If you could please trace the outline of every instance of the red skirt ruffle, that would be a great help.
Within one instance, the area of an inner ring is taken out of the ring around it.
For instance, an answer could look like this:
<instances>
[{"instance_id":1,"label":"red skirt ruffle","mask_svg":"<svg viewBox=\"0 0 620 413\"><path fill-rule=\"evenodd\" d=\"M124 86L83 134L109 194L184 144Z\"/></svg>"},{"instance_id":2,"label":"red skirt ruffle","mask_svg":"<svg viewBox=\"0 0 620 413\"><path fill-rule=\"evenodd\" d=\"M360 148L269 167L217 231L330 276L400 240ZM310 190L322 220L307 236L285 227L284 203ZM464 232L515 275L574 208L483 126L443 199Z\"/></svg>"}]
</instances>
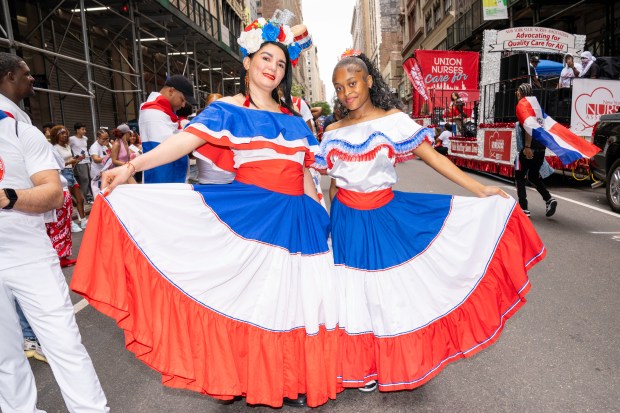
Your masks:
<instances>
[{"instance_id":1,"label":"red skirt ruffle","mask_svg":"<svg viewBox=\"0 0 620 413\"><path fill-rule=\"evenodd\" d=\"M448 363L473 355L494 343L499 337L506 321L526 302L525 297L530 288L527 271L546 256L546 249L530 222L521 225L521 220L528 220L519 207L514 209L486 272L474 290L461 305L443 317L420 329L394 337L378 338L371 333L354 335L348 335L344 329L340 329L339 370L339 381L343 387L360 387L370 380L378 380L380 391L394 391L417 388L435 377Z\"/></svg>"},{"instance_id":2,"label":"red skirt ruffle","mask_svg":"<svg viewBox=\"0 0 620 413\"><path fill-rule=\"evenodd\" d=\"M198 303L171 284L152 266L133 242L106 203L98 199L92 210L72 282L71 288L85 297L93 307L116 320L118 326L125 331L125 346L142 361L162 374L162 382L167 386L192 390L223 400L229 400L237 396L244 396L248 404L261 404L277 407L282 406L283 397L297 398L299 394L307 394L307 405L315 407L335 398L339 387L336 382L337 330L327 331L322 326L318 334L309 336L303 327L285 332L273 332L229 318Z\"/></svg>"}]
</instances>

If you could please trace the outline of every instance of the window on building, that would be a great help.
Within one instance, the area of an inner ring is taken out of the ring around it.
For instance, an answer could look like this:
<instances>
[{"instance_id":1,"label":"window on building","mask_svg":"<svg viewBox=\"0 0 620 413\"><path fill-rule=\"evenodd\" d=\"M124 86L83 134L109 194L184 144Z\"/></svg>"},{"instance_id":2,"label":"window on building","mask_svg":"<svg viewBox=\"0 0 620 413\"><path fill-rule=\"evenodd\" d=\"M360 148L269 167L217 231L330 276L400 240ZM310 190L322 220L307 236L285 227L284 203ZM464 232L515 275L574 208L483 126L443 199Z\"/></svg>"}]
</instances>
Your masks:
<instances>
[{"instance_id":1,"label":"window on building","mask_svg":"<svg viewBox=\"0 0 620 413\"><path fill-rule=\"evenodd\" d=\"M452 0L444 0L444 9L446 13L450 12L452 7Z\"/></svg>"},{"instance_id":2,"label":"window on building","mask_svg":"<svg viewBox=\"0 0 620 413\"><path fill-rule=\"evenodd\" d=\"M428 13L425 19L425 32L428 34L433 28L433 24L432 13Z\"/></svg>"},{"instance_id":3,"label":"window on building","mask_svg":"<svg viewBox=\"0 0 620 413\"><path fill-rule=\"evenodd\" d=\"M443 16L442 15L441 6L440 2L438 2L434 5L433 9L434 19L435 23L437 23L441 20Z\"/></svg>"},{"instance_id":4,"label":"window on building","mask_svg":"<svg viewBox=\"0 0 620 413\"><path fill-rule=\"evenodd\" d=\"M410 11L407 17L408 25L408 27L409 39L413 38L414 35L417 29L416 24L416 10L414 7L414 9Z\"/></svg>"}]
</instances>

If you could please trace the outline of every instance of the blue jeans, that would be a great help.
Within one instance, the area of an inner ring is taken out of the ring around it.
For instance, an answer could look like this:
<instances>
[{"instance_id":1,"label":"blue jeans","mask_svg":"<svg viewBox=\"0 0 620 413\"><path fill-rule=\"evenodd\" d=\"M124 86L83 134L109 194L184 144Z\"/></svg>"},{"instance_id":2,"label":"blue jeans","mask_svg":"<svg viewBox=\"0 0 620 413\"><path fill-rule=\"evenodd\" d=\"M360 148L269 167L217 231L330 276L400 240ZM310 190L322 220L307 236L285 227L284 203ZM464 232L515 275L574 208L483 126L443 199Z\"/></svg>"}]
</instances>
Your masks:
<instances>
[{"instance_id":1,"label":"blue jeans","mask_svg":"<svg viewBox=\"0 0 620 413\"><path fill-rule=\"evenodd\" d=\"M17 301L15 302L16 306L17 314L18 314L21 328L24 339L30 339L35 341L36 337L31 327Z\"/></svg>"}]
</instances>

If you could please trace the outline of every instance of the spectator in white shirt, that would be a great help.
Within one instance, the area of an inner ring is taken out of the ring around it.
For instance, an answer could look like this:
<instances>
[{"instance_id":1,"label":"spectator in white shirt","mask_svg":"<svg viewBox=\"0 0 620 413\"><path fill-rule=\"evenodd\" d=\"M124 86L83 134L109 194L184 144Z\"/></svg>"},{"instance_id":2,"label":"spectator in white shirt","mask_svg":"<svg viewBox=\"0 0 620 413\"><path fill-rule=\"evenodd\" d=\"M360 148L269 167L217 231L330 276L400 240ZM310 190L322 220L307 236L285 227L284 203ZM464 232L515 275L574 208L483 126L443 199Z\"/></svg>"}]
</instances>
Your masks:
<instances>
[{"instance_id":1,"label":"spectator in white shirt","mask_svg":"<svg viewBox=\"0 0 620 413\"><path fill-rule=\"evenodd\" d=\"M74 154L69 144L69 135L67 129L62 125L57 125L50 129L50 142L54 148L62 157L65 163L65 168L61 170L62 177L63 175L68 183L68 188L72 195L76 200L77 207L80 225L82 229L85 229L87 222L84 209L84 198L80 186L77 182L73 173L73 167L85 158L83 154Z\"/></svg>"},{"instance_id":2,"label":"spectator in white shirt","mask_svg":"<svg viewBox=\"0 0 620 413\"><path fill-rule=\"evenodd\" d=\"M0 297L0 410L4 412L37 412L37 389L32 371L24 354L23 337L15 305L16 299L41 343L69 412L108 412L107 402L89 356L82 343L64 276L60 268L58 256L46 234L44 214L63 205L63 194L58 172L59 166L43 134L27 122L18 122L8 116L4 108L0 115L0 153L4 161L0 164L0 241L0 282L3 292ZM34 80L26 63L20 57L7 53L0 53L0 94L15 105L11 117L18 118L20 113L14 110L22 99L32 93Z\"/></svg>"},{"instance_id":3,"label":"spectator in white shirt","mask_svg":"<svg viewBox=\"0 0 620 413\"><path fill-rule=\"evenodd\" d=\"M444 125L444 131L435 138L435 150L443 155L447 155L449 150L450 144L450 140L452 136L452 126L448 121Z\"/></svg>"},{"instance_id":4,"label":"spectator in white shirt","mask_svg":"<svg viewBox=\"0 0 620 413\"><path fill-rule=\"evenodd\" d=\"M78 122L74 124L75 135L70 137L69 138L69 144L74 155L84 155L84 157L74 168L75 177L80 185L80 189L86 202L92 202L93 198L93 194L91 194L90 185L91 178L90 177L90 164L91 160L88 151L88 139L85 135L86 131L86 126L82 123Z\"/></svg>"},{"instance_id":5,"label":"spectator in white shirt","mask_svg":"<svg viewBox=\"0 0 620 413\"><path fill-rule=\"evenodd\" d=\"M100 179L102 170L103 170L105 161L109 158L111 147L109 143L109 137L108 132L104 129L97 130L97 139L90 147L89 151L92 161L90 165L90 170L91 182L90 182L92 194L95 196L99 193L100 187Z\"/></svg>"}]
</instances>

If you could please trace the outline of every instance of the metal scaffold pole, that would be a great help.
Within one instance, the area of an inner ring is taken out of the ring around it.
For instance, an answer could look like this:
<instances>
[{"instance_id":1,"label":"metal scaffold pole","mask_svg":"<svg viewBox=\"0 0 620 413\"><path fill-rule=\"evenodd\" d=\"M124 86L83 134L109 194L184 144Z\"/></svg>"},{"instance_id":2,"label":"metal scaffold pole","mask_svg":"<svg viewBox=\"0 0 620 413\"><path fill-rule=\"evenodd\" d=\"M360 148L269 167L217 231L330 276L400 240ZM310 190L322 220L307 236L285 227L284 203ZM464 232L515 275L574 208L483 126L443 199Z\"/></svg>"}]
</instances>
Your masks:
<instances>
[{"instance_id":1,"label":"metal scaffold pole","mask_svg":"<svg viewBox=\"0 0 620 413\"><path fill-rule=\"evenodd\" d=\"M139 31L136 30L136 26L139 22L136 16L136 7L133 0L129 2L130 19L132 22L131 28L132 34L132 46L134 65L134 71L136 71L139 76L138 83L138 87L140 91L136 93L136 113L139 113L140 103L146 100L145 93L145 87L143 71L141 47L141 43Z\"/></svg>"},{"instance_id":2,"label":"metal scaffold pole","mask_svg":"<svg viewBox=\"0 0 620 413\"><path fill-rule=\"evenodd\" d=\"M10 14L9 5L7 0L2 0L2 4L3 10L6 35L9 42L10 53L16 54L16 50L14 44L14 37L12 27Z\"/></svg>"},{"instance_id":3,"label":"metal scaffold pole","mask_svg":"<svg viewBox=\"0 0 620 413\"><path fill-rule=\"evenodd\" d=\"M194 71L194 96L197 100L199 107L200 105L201 100L200 91L200 83L199 72L197 56L196 41L197 40L193 39L193 49Z\"/></svg>"},{"instance_id":4,"label":"metal scaffold pole","mask_svg":"<svg viewBox=\"0 0 620 413\"><path fill-rule=\"evenodd\" d=\"M90 61L90 56L88 32L84 0L80 0L80 17L82 25L82 34L84 46L84 52L86 64L87 86L89 95L94 96L91 62ZM98 129L97 122L97 112L96 112L94 99L89 99L89 103L91 112L92 132L94 135Z\"/></svg>"}]
</instances>

